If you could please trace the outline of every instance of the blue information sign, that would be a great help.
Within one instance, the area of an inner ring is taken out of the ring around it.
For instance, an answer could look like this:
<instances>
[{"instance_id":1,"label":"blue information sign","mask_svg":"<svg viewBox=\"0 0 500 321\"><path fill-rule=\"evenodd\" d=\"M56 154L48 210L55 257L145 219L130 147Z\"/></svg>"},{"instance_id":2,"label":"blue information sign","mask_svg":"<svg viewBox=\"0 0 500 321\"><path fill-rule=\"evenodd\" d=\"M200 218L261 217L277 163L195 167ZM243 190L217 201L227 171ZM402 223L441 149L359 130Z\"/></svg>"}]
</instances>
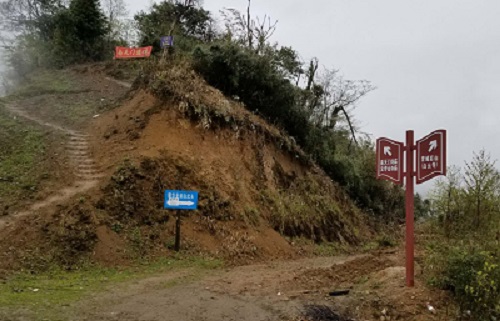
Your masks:
<instances>
[{"instance_id":1,"label":"blue information sign","mask_svg":"<svg viewBox=\"0 0 500 321\"><path fill-rule=\"evenodd\" d=\"M172 47L174 44L174 40L173 36L163 36L162 38L161 36L160 42L161 48Z\"/></svg>"},{"instance_id":2,"label":"blue information sign","mask_svg":"<svg viewBox=\"0 0 500 321\"><path fill-rule=\"evenodd\" d=\"M196 210L198 203L198 191L168 190L166 190L164 196L164 209L185 210Z\"/></svg>"}]
</instances>

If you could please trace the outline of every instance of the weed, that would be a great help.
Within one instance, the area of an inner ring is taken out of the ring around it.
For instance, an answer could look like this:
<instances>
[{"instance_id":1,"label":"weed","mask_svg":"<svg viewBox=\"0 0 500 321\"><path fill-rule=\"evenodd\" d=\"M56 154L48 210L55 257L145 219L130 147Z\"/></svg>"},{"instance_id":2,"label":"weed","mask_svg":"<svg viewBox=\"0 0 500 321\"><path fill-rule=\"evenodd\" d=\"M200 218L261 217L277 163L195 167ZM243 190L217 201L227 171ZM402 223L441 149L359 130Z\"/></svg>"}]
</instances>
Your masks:
<instances>
[{"instance_id":1,"label":"weed","mask_svg":"<svg viewBox=\"0 0 500 321\"><path fill-rule=\"evenodd\" d=\"M242 215L242 219L244 220L247 225L253 226L255 227L259 225L259 220L260 214L258 210L256 208L247 206L244 211Z\"/></svg>"},{"instance_id":2,"label":"weed","mask_svg":"<svg viewBox=\"0 0 500 321\"><path fill-rule=\"evenodd\" d=\"M279 191L269 190L265 190L261 191L261 199L264 204L270 204L270 217L271 223L281 234L292 237L304 237L309 238L318 243L327 242L355 243L358 239L359 231L354 232L353 225L349 221L356 218L359 214L354 208L349 208L341 212L338 202L326 191L321 188L319 182L310 176L293 180L288 189ZM351 215L350 219L345 215Z\"/></svg>"},{"instance_id":3,"label":"weed","mask_svg":"<svg viewBox=\"0 0 500 321\"><path fill-rule=\"evenodd\" d=\"M335 256L344 251L345 248L340 244L331 242L328 242L324 243L316 244L313 251L315 255L326 256Z\"/></svg>"},{"instance_id":4,"label":"weed","mask_svg":"<svg viewBox=\"0 0 500 321\"><path fill-rule=\"evenodd\" d=\"M167 241L165 243L165 247L168 249L173 250L175 246L175 238L173 237L171 238Z\"/></svg>"},{"instance_id":5,"label":"weed","mask_svg":"<svg viewBox=\"0 0 500 321\"><path fill-rule=\"evenodd\" d=\"M379 248L379 243L377 242L372 241L365 243L362 247L362 251L365 252L369 252L375 250Z\"/></svg>"},{"instance_id":6,"label":"weed","mask_svg":"<svg viewBox=\"0 0 500 321\"><path fill-rule=\"evenodd\" d=\"M123 229L123 225L117 222L117 223L112 224L111 226L111 230L115 232L116 233L120 233Z\"/></svg>"},{"instance_id":7,"label":"weed","mask_svg":"<svg viewBox=\"0 0 500 321\"><path fill-rule=\"evenodd\" d=\"M397 243L394 239L389 236L385 234L383 234L378 237L377 237L376 241L379 247L383 247L381 248L388 247L393 247L397 245Z\"/></svg>"},{"instance_id":8,"label":"weed","mask_svg":"<svg viewBox=\"0 0 500 321\"><path fill-rule=\"evenodd\" d=\"M145 242L143 239L141 231L139 227L135 227L131 232L130 235L130 239L134 250L141 258L145 253Z\"/></svg>"}]
</instances>

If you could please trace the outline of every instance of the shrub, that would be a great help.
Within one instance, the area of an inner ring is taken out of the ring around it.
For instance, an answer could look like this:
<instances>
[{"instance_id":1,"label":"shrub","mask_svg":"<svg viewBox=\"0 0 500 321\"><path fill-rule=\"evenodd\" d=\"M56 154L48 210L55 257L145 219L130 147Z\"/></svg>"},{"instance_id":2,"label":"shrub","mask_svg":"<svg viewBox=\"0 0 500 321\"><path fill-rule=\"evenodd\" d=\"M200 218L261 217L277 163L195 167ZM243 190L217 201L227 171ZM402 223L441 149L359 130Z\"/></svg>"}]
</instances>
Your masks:
<instances>
[{"instance_id":1,"label":"shrub","mask_svg":"<svg viewBox=\"0 0 500 321\"><path fill-rule=\"evenodd\" d=\"M482 254L484 258L484 263L472 277L465 289L465 296L469 303L472 314L478 318L488 318L495 317L495 321L500 315L500 266L498 260L489 253L487 252Z\"/></svg>"},{"instance_id":2,"label":"shrub","mask_svg":"<svg viewBox=\"0 0 500 321\"><path fill-rule=\"evenodd\" d=\"M230 97L238 96L249 110L262 115L272 122L279 125L283 128L300 143L304 143L310 127L307 114L300 108L296 104L300 89L291 84L289 80L283 78L277 67L273 62L273 58L268 55L258 55L254 51L241 47L233 42L202 47L198 47L193 54L193 62L195 70L202 75L209 84L217 88Z\"/></svg>"},{"instance_id":3,"label":"shrub","mask_svg":"<svg viewBox=\"0 0 500 321\"><path fill-rule=\"evenodd\" d=\"M435 248L438 250L431 255L427 265L432 267L432 272L431 283L443 289L452 291L462 311L470 310L472 320L488 320L492 317L496 317L500 316L500 272L499 259L489 252L479 250L475 248L464 248L463 245L453 246L448 246L441 244Z\"/></svg>"}]
</instances>

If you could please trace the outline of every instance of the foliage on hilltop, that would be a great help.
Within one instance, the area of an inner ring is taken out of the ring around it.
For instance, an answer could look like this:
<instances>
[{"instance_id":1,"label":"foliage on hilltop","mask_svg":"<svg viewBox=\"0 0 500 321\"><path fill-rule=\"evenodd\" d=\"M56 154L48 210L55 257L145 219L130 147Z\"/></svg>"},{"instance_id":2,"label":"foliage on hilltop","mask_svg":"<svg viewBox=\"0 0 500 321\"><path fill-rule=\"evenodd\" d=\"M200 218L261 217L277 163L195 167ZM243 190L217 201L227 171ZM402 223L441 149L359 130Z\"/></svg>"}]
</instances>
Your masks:
<instances>
[{"instance_id":1,"label":"foliage on hilltop","mask_svg":"<svg viewBox=\"0 0 500 321\"><path fill-rule=\"evenodd\" d=\"M198 0L169 0L155 4L148 10L135 15L135 30L141 35L138 44L155 46L155 58L143 63L142 73L153 79L160 80L168 75L161 76L165 65L185 61L210 84L226 95L242 102L246 108L282 129L336 181L343 187L360 208L372 213L385 222L402 217L402 193L400 188L375 179L373 142L357 128L353 112L358 102L375 88L368 80L354 81L345 79L338 70L322 68L318 59L303 60L298 52L290 47L270 42L278 23L269 17L254 17L251 12L251 1L244 14L234 9L222 10L223 25L218 25L213 14L205 9ZM105 13L98 0L73 0L66 2L51 0L8 0L0 5L3 26L18 36L9 46L11 65L23 76L36 67L61 67L76 63L109 59L114 45L125 40L112 30L118 24L112 4L120 0L107 0ZM174 35L175 46L164 52L159 48L159 36Z\"/></svg>"},{"instance_id":2,"label":"foliage on hilltop","mask_svg":"<svg viewBox=\"0 0 500 321\"><path fill-rule=\"evenodd\" d=\"M229 97L241 101L248 110L263 117L283 130L309 154L325 171L331 178L341 184L358 206L388 221L402 216L403 195L400 188L375 179L374 157L374 147L369 138L359 132L352 113L358 101L375 88L369 81L353 81L345 79L338 70L320 69L319 61L315 58L307 62L302 60L299 53L292 48L268 41L278 25L269 18L261 19L251 16L249 6L246 16L234 9L223 11L225 25L223 30L217 29L210 14L197 1L177 2L168 1L152 7L151 12L142 12L136 15L145 45L160 34L172 34L178 46L165 52L158 51L158 61L145 68L146 76L157 81L154 86L160 86L168 76L168 66L180 60L185 61L211 85Z\"/></svg>"}]
</instances>

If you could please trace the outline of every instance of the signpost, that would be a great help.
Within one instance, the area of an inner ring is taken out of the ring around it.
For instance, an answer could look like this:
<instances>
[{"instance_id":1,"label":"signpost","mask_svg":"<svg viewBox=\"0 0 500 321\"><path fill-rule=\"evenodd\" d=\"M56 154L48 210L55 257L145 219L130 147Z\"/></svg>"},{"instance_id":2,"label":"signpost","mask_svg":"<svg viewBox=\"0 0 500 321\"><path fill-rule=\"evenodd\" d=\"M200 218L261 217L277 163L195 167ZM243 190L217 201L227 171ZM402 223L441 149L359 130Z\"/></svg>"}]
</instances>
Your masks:
<instances>
[{"instance_id":1,"label":"signpost","mask_svg":"<svg viewBox=\"0 0 500 321\"><path fill-rule=\"evenodd\" d=\"M446 175L446 130L436 130L415 143L414 142L414 132L410 130L406 132L406 144L385 138L378 138L376 144L377 179L381 179L391 181L396 184L402 184L403 176L406 178L405 206L406 210L406 284L410 287L414 287L414 176L418 185L440 175ZM406 167L403 171L403 162L404 164L403 152L406 152ZM416 171L414 167L415 155L416 157Z\"/></svg>"},{"instance_id":2,"label":"signpost","mask_svg":"<svg viewBox=\"0 0 500 321\"><path fill-rule=\"evenodd\" d=\"M198 203L198 191L168 190L166 190L164 194L164 208L167 209L176 210L175 242L174 248L175 252L180 250L180 240L181 218L181 210L196 210Z\"/></svg>"},{"instance_id":3,"label":"signpost","mask_svg":"<svg viewBox=\"0 0 500 321\"><path fill-rule=\"evenodd\" d=\"M169 47L173 47L174 43L174 39L173 36L162 36L160 39L160 47L163 49Z\"/></svg>"}]
</instances>

